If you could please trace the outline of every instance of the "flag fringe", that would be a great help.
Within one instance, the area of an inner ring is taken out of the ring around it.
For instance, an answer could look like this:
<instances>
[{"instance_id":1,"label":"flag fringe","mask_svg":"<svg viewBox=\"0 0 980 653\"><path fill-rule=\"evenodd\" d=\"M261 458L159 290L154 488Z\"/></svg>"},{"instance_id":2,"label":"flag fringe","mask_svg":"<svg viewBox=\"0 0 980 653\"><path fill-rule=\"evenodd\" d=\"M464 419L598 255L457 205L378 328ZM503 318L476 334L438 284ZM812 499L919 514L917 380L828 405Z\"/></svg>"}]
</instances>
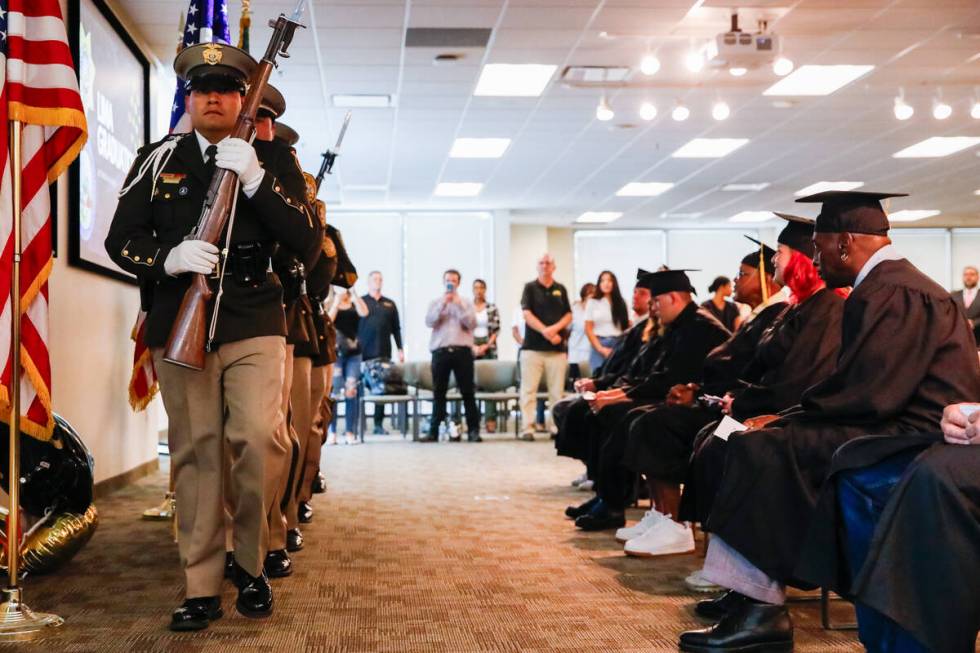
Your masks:
<instances>
[{"instance_id":1,"label":"flag fringe","mask_svg":"<svg viewBox=\"0 0 980 653\"><path fill-rule=\"evenodd\" d=\"M83 112L76 109L66 108L57 108L51 109L34 107L15 101L9 101L8 108L10 121L19 120L24 123L43 126L77 128L81 132L77 140L52 165L48 172L48 180L51 184L66 170L79 154L87 141L88 134L87 123Z\"/></svg>"},{"instance_id":2,"label":"flag fringe","mask_svg":"<svg viewBox=\"0 0 980 653\"><path fill-rule=\"evenodd\" d=\"M134 364L128 389L130 405L134 412L140 412L146 408L159 391L159 384L155 381L149 384L149 378L147 378L148 384L146 395L140 396L135 387L137 377L138 373L148 377L144 372L144 368L148 363L152 366L152 352L147 348L141 354Z\"/></svg>"}]
</instances>

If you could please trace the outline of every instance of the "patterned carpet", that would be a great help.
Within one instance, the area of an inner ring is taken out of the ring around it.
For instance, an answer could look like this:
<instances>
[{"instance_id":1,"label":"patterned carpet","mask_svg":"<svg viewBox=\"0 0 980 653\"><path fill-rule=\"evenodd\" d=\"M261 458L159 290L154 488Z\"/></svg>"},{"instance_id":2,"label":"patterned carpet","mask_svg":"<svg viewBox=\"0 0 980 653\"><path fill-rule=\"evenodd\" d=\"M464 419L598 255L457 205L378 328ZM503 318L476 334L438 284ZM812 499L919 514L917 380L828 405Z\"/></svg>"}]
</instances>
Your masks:
<instances>
[{"instance_id":1,"label":"patterned carpet","mask_svg":"<svg viewBox=\"0 0 980 653\"><path fill-rule=\"evenodd\" d=\"M700 561L690 556L644 560L626 558L609 534L579 534L561 514L564 507L587 497L567 484L581 470L575 462L555 458L550 442L519 443L504 435L480 444L410 444L390 435L359 446L324 448L324 467L330 491L315 498L316 520L306 528L307 547L295 555L296 571L291 578L275 581L276 614L266 622L246 619L233 611L235 593L229 585L224 595L225 617L201 634L173 634L166 629L170 612L183 597L175 547L166 524L139 521L140 510L160 501L167 477L162 473L99 501L102 525L89 545L56 577L30 578L25 585L27 603L36 609L54 611L66 618L66 624L31 650L58 651L434 651L596 651L673 652L678 631L698 625L687 610L695 597L685 590L682 580ZM853 633L826 632L820 628L818 606L814 603L793 606L798 652L862 651ZM853 618L849 606L837 602L832 611L837 621Z\"/></svg>"}]
</instances>

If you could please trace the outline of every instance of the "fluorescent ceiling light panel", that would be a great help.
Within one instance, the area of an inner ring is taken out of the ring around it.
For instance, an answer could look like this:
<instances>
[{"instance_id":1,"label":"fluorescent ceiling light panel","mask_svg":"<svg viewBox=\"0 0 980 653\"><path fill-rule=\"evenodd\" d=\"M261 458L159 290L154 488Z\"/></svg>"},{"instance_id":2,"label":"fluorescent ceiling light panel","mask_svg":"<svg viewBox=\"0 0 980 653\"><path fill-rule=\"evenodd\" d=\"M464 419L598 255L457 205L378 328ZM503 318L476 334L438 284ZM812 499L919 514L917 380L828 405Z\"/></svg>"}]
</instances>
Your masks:
<instances>
[{"instance_id":1,"label":"fluorescent ceiling light panel","mask_svg":"<svg viewBox=\"0 0 980 653\"><path fill-rule=\"evenodd\" d=\"M576 221L578 223L610 223L620 218L623 214L620 212L600 212L591 211L581 214Z\"/></svg>"},{"instance_id":2,"label":"fluorescent ceiling light panel","mask_svg":"<svg viewBox=\"0 0 980 653\"><path fill-rule=\"evenodd\" d=\"M722 187L721 190L727 192L755 192L763 190L771 185L769 182L763 182L759 183L738 183L728 184Z\"/></svg>"},{"instance_id":3,"label":"fluorescent ceiling light panel","mask_svg":"<svg viewBox=\"0 0 980 653\"><path fill-rule=\"evenodd\" d=\"M768 221L776 217L771 211L744 211L732 216L728 220L729 222L744 223L758 223Z\"/></svg>"},{"instance_id":4,"label":"fluorescent ceiling light panel","mask_svg":"<svg viewBox=\"0 0 980 653\"><path fill-rule=\"evenodd\" d=\"M941 210L901 210L888 215L889 222L912 222L935 216L940 214Z\"/></svg>"},{"instance_id":5,"label":"fluorescent ceiling light panel","mask_svg":"<svg viewBox=\"0 0 980 653\"><path fill-rule=\"evenodd\" d=\"M944 157L974 146L980 143L980 137L954 136L956 137L931 137L893 154L893 158L929 158Z\"/></svg>"},{"instance_id":6,"label":"fluorescent ceiling light panel","mask_svg":"<svg viewBox=\"0 0 980 653\"><path fill-rule=\"evenodd\" d=\"M450 158L501 158L511 144L511 139L505 138L457 138L454 143L450 153Z\"/></svg>"},{"instance_id":7,"label":"fluorescent ceiling light panel","mask_svg":"<svg viewBox=\"0 0 980 653\"><path fill-rule=\"evenodd\" d=\"M443 182L438 184L434 194L438 196L447 197L473 197L478 195L481 191L483 187L483 183L459 182Z\"/></svg>"},{"instance_id":8,"label":"fluorescent ceiling light panel","mask_svg":"<svg viewBox=\"0 0 980 653\"><path fill-rule=\"evenodd\" d=\"M658 182L631 182L622 187L615 195L625 197L650 197L659 195L665 192L674 186L674 183Z\"/></svg>"},{"instance_id":9,"label":"fluorescent ceiling light panel","mask_svg":"<svg viewBox=\"0 0 980 653\"><path fill-rule=\"evenodd\" d=\"M679 213L662 213L660 217L667 219L695 219L701 216L703 212L681 212Z\"/></svg>"},{"instance_id":10,"label":"fluorescent ceiling light panel","mask_svg":"<svg viewBox=\"0 0 980 653\"><path fill-rule=\"evenodd\" d=\"M804 65L766 89L763 94L769 96L823 96L831 94L873 70L874 65Z\"/></svg>"},{"instance_id":11,"label":"fluorescent ceiling light panel","mask_svg":"<svg viewBox=\"0 0 980 653\"><path fill-rule=\"evenodd\" d=\"M795 196L801 197L827 191L850 191L864 186L864 182L855 182L843 181L837 182L821 181L808 186L795 192Z\"/></svg>"},{"instance_id":12,"label":"fluorescent ceiling light panel","mask_svg":"<svg viewBox=\"0 0 980 653\"><path fill-rule=\"evenodd\" d=\"M351 94L334 94L332 97L333 106L339 108L388 108L393 106L392 95Z\"/></svg>"},{"instance_id":13,"label":"fluorescent ceiling light panel","mask_svg":"<svg viewBox=\"0 0 980 653\"><path fill-rule=\"evenodd\" d=\"M722 158L749 142L749 139L739 138L695 138L680 148L671 155L675 158Z\"/></svg>"},{"instance_id":14,"label":"fluorescent ceiling light panel","mask_svg":"<svg viewBox=\"0 0 980 653\"><path fill-rule=\"evenodd\" d=\"M474 95L479 96L520 97L538 97L543 93L557 69L556 65L534 64L488 64L483 67Z\"/></svg>"}]
</instances>

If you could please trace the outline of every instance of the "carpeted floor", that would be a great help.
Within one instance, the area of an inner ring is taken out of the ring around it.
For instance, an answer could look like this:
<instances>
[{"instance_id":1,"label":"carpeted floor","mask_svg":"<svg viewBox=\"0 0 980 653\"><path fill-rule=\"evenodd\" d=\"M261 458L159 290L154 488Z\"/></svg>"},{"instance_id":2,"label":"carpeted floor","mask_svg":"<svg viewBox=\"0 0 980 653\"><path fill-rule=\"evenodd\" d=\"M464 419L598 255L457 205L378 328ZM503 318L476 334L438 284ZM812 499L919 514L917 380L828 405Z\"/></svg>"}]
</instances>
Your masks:
<instances>
[{"instance_id":1,"label":"carpeted floor","mask_svg":"<svg viewBox=\"0 0 980 653\"><path fill-rule=\"evenodd\" d=\"M297 570L291 578L275 581L276 614L266 621L249 620L234 612L234 591L229 585L223 597L227 616L199 634L175 634L166 630L170 611L182 600L182 581L168 524L139 521L141 510L160 501L166 480L163 473L99 501L102 525L89 545L59 575L26 580L26 602L35 609L54 611L66 618L66 624L32 649L47 651L442 651L457 653L472 651L674 651L677 632L698 625L688 610L695 598L681 581L700 561L691 556L646 560L626 558L609 534L579 534L562 514L563 507L587 498L567 485L581 470L575 462L556 458L550 442L519 443L504 435L480 444L410 444L390 435L358 446L324 448L324 466L330 491L315 498L316 520L306 528L307 548L294 555ZM794 605L798 653L862 650L853 634L821 630L817 603ZM848 605L837 602L832 612L838 621L854 617Z\"/></svg>"}]
</instances>

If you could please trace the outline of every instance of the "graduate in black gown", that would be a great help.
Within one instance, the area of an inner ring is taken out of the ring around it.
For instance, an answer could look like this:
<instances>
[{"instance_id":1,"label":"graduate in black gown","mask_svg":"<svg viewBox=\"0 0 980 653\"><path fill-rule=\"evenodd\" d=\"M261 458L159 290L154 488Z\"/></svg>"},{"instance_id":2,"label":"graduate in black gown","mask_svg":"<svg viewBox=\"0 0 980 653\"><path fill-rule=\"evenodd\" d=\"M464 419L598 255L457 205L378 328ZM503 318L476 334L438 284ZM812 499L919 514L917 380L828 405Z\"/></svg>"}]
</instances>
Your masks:
<instances>
[{"instance_id":1,"label":"graduate in black gown","mask_svg":"<svg viewBox=\"0 0 980 653\"><path fill-rule=\"evenodd\" d=\"M897 434L936 430L945 405L980 395L980 370L971 333L949 293L916 269L890 244L887 219L879 200L896 195L830 191L799 200L824 203L815 225L816 266L829 287L854 286L844 306L839 360L831 376L804 392L800 404L764 429L730 435L721 486L705 528L713 533L703 574L707 580L734 590L715 602L724 615L714 627L681 634L680 650L746 651L792 649L792 624L784 605L784 585L794 581L794 573L833 453L844 443L868 433Z\"/></svg>"},{"instance_id":2,"label":"graduate in black gown","mask_svg":"<svg viewBox=\"0 0 980 653\"><path fill-rule=\"evenodd\" d=\"M602 451L605 442L618 430L625 428L622 423L630 419L631 411L641 406L663 402L670 387L696 381L702 377L705 361L709 352L730 337L730 332L712 316L699 308L692 298L693 289L684 270L670 270L649 274L642 282L650 289L656 311L665 328L664 336L659 340L653 365L646 377L638 384L598 393L590 405L596 419L591 433L593 452ZM585 530L603 530L625 526L624 512L633 489L632 473L620 467L619 459L605 452L599 457L615 461L614 469L599 469L593 466L596 473L595 485L598 499L586 513L576 518L576 526Z\"/></svg>"}]
</instances>

